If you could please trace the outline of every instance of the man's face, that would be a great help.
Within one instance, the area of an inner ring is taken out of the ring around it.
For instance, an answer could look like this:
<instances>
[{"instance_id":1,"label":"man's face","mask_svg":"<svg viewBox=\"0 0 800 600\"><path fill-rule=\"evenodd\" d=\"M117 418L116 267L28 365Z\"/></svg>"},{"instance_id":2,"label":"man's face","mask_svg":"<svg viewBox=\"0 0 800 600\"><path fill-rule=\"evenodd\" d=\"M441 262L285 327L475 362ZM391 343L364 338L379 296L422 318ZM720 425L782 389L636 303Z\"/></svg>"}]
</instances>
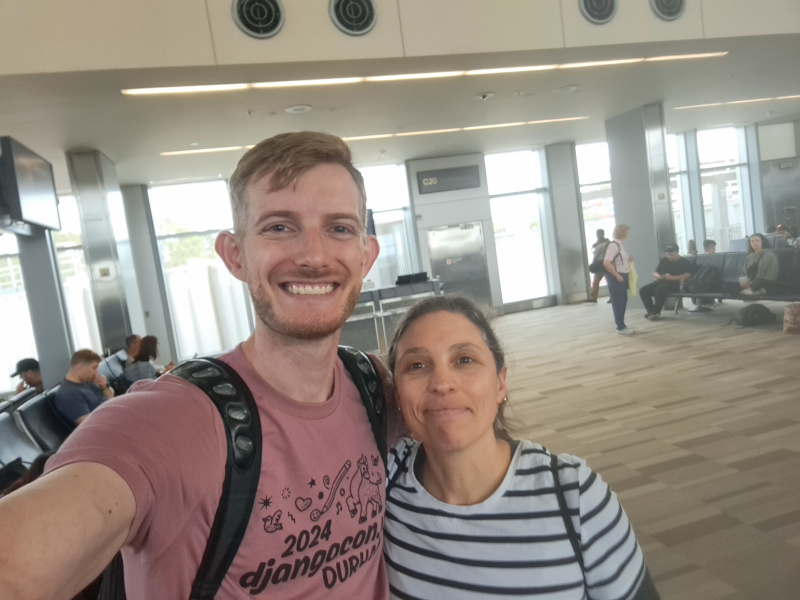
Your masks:
<instances>
[{"instance_id":1,"label":"man's face","mask_svg":"<svg viewBox=\"0 0 800 600\"><path fill-rule=\"evenodd\" d=\"M239 267L229 264L233 274L247 283L258 318L269 329L281 335L302 339L316 339L329 336L338 331L352 312L360 293L363 277L367 274L378 254L377 240L373 237L362 240L362 227L358 212L358 190L349 173L339 165L321 164L304 173L294 186L274 192L267 191L268 177L252 182L248 190L247 230L237 245Z\"/></svg>"},{"instance_id":2,"label":"man's face","mask_svg":"<svg viewBox=\"0 0 800 600\"><path fill-rule=\"evenodd\" d=\"M129 355L133 356L137 354L139 350L141 342L141 337L136 335L136 339L130 345L127 350Z\"/></svg>"},{"instance_id":3,"label":"man's face","mask_svg":"<svg viewBox=\"0 0 800 600\"><path fill-rule=\"evenodd\" d=\"M77 376L83 383L95 381L94 380L98 373L99 362L94 362L92 363L86 363L79 365Z\"/></svg>"},{"instance_id":4,"label":"man's face","mask_svg":"<svg viewBox=\"0 0 800 600\"><path fill-rule=\"evenodd\" d=\"M20 378L30 387L36 387L42 383L41 374L37 371L31 370L20 372Z\"/></svg>"},{"instance_id":5,"label":"man's face","mask_svg":"<svg viewBox=\"0 0 800 600\"><path fill-rule=\"evenodd\" d=\"M667 258L672 262L676 262L681 259L680 258L680 254L676 252L669 252L671 253L667 253Z\"/></svg>"},{"instance_id":6,"label":"man's face","mask_svg":"<svg viewBox=\"0 0 800 600\"><path fill-rule=\"evenodd\" d=\"M705 253L708 254L715 254L716 248L716 246L715 245L711 245L705 248Z\"/></svg>"}]
</instances>

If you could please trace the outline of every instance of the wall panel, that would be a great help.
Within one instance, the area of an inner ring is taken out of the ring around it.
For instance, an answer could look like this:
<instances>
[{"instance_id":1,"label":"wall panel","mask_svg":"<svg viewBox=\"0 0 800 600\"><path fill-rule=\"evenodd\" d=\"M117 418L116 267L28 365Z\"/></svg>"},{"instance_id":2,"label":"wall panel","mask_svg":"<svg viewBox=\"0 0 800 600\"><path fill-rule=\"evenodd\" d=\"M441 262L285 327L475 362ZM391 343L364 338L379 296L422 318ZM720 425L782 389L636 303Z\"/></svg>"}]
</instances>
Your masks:
<instances>
[{"instance_id":1,"label":"wall panel","mask_svg":"<svg viewBox=\"0 0 800 600\"><path fill-rule=\"evenodd\" d=\"M800 1L796 0L701 0L705 25L705 37L712 38L800 32Z\"/></svg>"}]
</instances>

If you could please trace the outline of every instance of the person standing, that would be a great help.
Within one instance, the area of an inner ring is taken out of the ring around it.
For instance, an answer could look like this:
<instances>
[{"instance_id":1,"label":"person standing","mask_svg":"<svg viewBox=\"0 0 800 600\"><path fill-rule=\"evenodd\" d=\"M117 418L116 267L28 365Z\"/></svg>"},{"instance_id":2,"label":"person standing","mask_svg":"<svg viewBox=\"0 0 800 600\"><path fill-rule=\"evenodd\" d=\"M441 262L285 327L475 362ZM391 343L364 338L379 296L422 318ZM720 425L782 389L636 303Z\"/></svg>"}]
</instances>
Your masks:
<instances>
[{"instance_id":1,"label":"person standing","mask_svg":"<svg viewBox=\"0 0 800 600\"><path fill-rule=\"evenodd\" d=\"M646 311L645 317L650 320L656 320L660 318L662 309L667 297L671 293L679 290L681 283L688 280L691 276L692 267L690 262L686 259L681 257L676 246L670 245L665 248L666 256L662 258L653 274L655 281L640 288L639 293Z\"/></svg>"},{"instance_id":2,"label":"person standing","mask_svg":"<svg viewBox=\"0 0 800 600\"><path fill-rule=\"evenodd\" d=\"M353 165L351 151L342 139L328 134L309 131L280 134L259 143L244 154L229 181L235 229L219 233L214 247L232 275L248 285L256 316L254 334L220 359L233 368L253 393L263 434L263 451L256 498L246 531L215 599L276 598L387 600L388 584L382 553L385 498L384 467L360 393L337 354L341 331L358 300L364 278L378 257L378 241L366 233L366 195L362 176ZM46 474L19 493L0 500L0 598L70 598L94 578L121 548L128 600L189 598L220 500L229 450L219 413L202 390L169 373L155 381L143 381L123 397L98 409L87 427L80 427L48 462ZM356 501L370 505L354 512L349 504Z\"/></svg>"},{"instance_id":3,"label":"person standing","mask_svg":"<svg viewBox=\"0 0 800 600\"><path fill-rule=\"evenodd\" d=\"M603 263L606 274L606 279L616 327L617 333L621 335L632 335L635 330L627 327L625 323L625 314L627 305L628 289L629 262L632 260L628 255L624 247L624 243L629 237L630 227L626 225L617 225L613 232L613 239L608 245Z\"/></svg>"},{"instance_id":4,"label":"person standing","mask_svg":"<svg viewBox=\"0 0 800 600\"><path fill-rule=\"evenodd\" d=\"M605 233L603 229L598 229L596 232L597 240L592 246L593 255L592 262L595 263L604 259L606 250L610 241L605 237ZM592 278L590 294L587 303L596 304L599 292L599 286L602 279L605 274L603 270L601 269L592 274Z\"/></svg>"}]
</instances>

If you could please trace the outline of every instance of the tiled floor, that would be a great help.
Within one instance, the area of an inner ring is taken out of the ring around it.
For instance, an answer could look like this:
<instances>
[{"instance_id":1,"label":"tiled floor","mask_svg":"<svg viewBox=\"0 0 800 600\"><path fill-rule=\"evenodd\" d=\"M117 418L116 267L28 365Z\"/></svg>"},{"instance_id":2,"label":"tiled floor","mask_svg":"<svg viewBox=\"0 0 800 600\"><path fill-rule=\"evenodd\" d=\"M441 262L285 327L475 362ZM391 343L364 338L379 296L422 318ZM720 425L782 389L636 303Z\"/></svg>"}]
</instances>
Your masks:
<instances>
[{"instance_id":1,"label":"tiled floor","mask_svg":"<svg viewBox=\"0 0 800 600\"><path fill-rule=\"evenodd\" d=\"M499 317L495 322L509 355L512 414L520 424L518 437L527 437L557 451L583 456L618 494L634 526L662 599L745 599L796 600L800 595L800 335L782 334L783 303L763 303L779 316L777 324L744 329L729 321L744 303L730 300L710 313L663 313L661 321L646 321L638 298L632 298L626 323L638 331L631 337L615 335L610 306L605 303L553 307Z\"/></svg>"}]
</instances>

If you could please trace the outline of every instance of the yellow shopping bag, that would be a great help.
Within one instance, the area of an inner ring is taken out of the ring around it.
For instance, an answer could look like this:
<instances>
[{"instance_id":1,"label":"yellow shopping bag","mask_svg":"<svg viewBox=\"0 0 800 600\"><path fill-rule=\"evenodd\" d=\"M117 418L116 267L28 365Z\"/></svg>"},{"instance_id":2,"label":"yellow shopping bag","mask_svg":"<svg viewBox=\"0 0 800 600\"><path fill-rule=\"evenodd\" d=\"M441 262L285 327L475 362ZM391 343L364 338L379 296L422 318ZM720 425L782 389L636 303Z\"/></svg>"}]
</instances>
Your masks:
<instances>
[{"instance_id":1,"label":"yellow shopping bag","mask_svg":"<svg viewBox=\"0 0 800 600\"><path fill-rule=\"evenodd\" d=\"M638 282L638 275L635 268L633 261L629 261L629 266L628 291L629 296L633 297L637 296Z\"/></svg>"}]
</instances>

